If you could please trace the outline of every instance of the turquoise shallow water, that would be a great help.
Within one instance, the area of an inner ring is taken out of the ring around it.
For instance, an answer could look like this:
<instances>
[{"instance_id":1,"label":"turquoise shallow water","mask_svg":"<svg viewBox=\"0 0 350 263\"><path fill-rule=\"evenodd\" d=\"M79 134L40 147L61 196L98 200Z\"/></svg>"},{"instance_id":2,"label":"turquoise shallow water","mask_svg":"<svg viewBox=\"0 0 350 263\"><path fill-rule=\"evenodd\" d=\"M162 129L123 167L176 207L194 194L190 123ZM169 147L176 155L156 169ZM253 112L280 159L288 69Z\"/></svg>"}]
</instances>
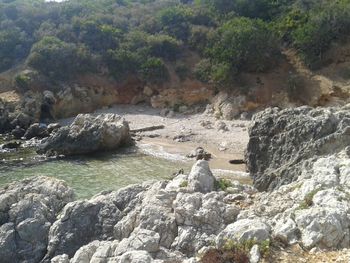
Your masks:
<instances>
[{"instance_id":1,"label":"turquoise shallow water","mask_svg":"<svg viewBox=\"0 0 350 263\"><path fill-rule=\"evenodd\" d=\"M135 150L112 152L85 157L78 157L43 161L34 152L27 149L18 152L6 153L0 153L0 187L8 183L30 177L40 175L58 178L67 182L75 191L77 198L88 198L102 191L109 190L116 190L125 186L150 180L157 180L170 178L171 175L182 168L186 171L190 171L191 162L172 161L154 157L140 153Z\"/></svg>"}]
</instances>

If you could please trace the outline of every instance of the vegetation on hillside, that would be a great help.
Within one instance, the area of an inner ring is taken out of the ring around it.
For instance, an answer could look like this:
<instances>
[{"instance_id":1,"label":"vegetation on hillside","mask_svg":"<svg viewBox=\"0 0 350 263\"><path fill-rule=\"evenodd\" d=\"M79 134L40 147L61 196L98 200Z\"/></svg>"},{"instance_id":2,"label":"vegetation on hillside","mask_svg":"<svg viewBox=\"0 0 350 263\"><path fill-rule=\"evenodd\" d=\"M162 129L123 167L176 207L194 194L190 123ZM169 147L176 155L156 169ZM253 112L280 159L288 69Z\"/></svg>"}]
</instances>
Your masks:
<instances>
[{"instance_id":1,"label":"vegetation on hillside","mask_svg":"<svg viewBox=\"0 0 350 263\"><path fill-rule=\"evenodd\" d=\"M223 86L230 85L241 72L263 72L269 70L278 64L282 48L289 47L295 48L301 57L311 69L322 65L324 54L334 42L346 40L350 32L350 0L155 0L71 0L60 3L51 2L47 3L43 0L0 0L0 72L5 71L18 64L24 63L51 79L60 81L72 78L77 74L91 72L107 74L120 81L132 75L148 82L161 83L169 79L168 65L179 65L175 71L182 80L189 77ZM197 53L201 59L195 67L189 69L185 62L185 50Z\"/></svg>"}]
</instances>

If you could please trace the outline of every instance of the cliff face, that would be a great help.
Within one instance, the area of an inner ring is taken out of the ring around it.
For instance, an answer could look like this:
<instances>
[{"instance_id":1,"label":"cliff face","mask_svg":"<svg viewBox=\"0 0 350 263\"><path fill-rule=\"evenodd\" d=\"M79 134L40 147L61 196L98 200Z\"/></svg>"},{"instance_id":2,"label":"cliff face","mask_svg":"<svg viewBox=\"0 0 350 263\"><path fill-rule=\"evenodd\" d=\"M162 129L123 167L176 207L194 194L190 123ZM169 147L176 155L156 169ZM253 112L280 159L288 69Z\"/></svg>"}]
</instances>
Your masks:
<instances>
[{"instance_id":1,"label":"cliff face","mask_svg":"<svg viewBox=\"0 0 350 263\"><path fill-rule=\"evenodd\" d=\"M254 184L258 189L263 191L276 189L297 179L304 168L306 166L315 159L331 154L338 153L350 146L350 110L349 105L342 108L318 108L314 109L306 106L298 108L281 110L274 108L267 109L255 115L251 126L249 130L250 139L247 147L246 154L247 166L254 180Z\"/></svg>"}]
</instances>

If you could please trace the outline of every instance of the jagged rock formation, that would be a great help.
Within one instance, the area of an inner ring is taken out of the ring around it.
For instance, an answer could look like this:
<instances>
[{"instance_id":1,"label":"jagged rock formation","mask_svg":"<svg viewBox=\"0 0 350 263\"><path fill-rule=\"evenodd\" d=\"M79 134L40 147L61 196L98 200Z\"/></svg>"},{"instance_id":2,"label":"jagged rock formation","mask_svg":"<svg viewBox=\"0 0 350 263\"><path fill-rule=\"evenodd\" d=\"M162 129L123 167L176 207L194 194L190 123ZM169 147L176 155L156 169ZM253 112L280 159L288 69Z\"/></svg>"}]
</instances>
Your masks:
<instances>
[{"instance_id":1,"label":"jagged rock formation","mask_svg":"<svg viewBox=\"0 0 350 263\"><path fill-rule=\"evenodd\" d=\"M131 137L129 131L129 125L121 116L114 114L101 114L95 117L95 116L87 114L79 114L70 126L60 128L49 137L43 141L39 147L39 152L44 153L60 155L69 155L86 154L101 151L106 151L116 149L123 145L127 145L131 143Z\"/></svg>"},{"instance_id":2,"label":"jagged rock formation","mask_svg":"<svg viewBox=\"0 0 350 263\"><path fill-rule=\"evenodd\" d=\"M37 178L25 180L11 184L4 189L0 189L0 261L4 263L25 262L31 263L38 262L42 259L46 252L48 241L48 235L51 224L55 221L58 214L65 205L73 200L73 191L62 181L44 177L37 177Z\"/></svg>"},{"instance_id":3,"label":"jagged rock formation","mask_svg":"<svg viewBox=\"0 0 350 263\"><path fill-rule=\"evenodd\" d=\"M250 138L246 153L247 166L254 180L255 187L263 191L268 190L272 190L296 180L301 173L307 160L312 159L316 159L329 154L337 153L349 146L350 146L350 105L340 108L320 108L302 107L282 110L275 108L267 109L255 115L249 131Z\"/></svg>"}]
</instances>

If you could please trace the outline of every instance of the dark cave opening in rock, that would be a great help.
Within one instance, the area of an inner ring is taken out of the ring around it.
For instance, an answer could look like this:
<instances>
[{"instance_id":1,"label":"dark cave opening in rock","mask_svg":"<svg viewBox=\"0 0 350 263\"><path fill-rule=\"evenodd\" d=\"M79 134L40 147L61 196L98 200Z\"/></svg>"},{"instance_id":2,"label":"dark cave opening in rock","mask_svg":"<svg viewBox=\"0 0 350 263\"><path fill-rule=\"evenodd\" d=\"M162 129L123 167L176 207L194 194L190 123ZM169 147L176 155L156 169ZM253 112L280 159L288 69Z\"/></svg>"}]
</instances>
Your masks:
<instances>
[{"instance_id":1,"label":"dark cave opening in rock","mask_svg":"<svg viewBox=\"0 0 350 263\"><path fill-rule=\"evenodd\" d=\"M52 115L51 110L52 106L51 105L47 103L43 103L41 106L41 114L40 119L41 121L45 121L54 119Z\"/></svg>"}]
</instances>

